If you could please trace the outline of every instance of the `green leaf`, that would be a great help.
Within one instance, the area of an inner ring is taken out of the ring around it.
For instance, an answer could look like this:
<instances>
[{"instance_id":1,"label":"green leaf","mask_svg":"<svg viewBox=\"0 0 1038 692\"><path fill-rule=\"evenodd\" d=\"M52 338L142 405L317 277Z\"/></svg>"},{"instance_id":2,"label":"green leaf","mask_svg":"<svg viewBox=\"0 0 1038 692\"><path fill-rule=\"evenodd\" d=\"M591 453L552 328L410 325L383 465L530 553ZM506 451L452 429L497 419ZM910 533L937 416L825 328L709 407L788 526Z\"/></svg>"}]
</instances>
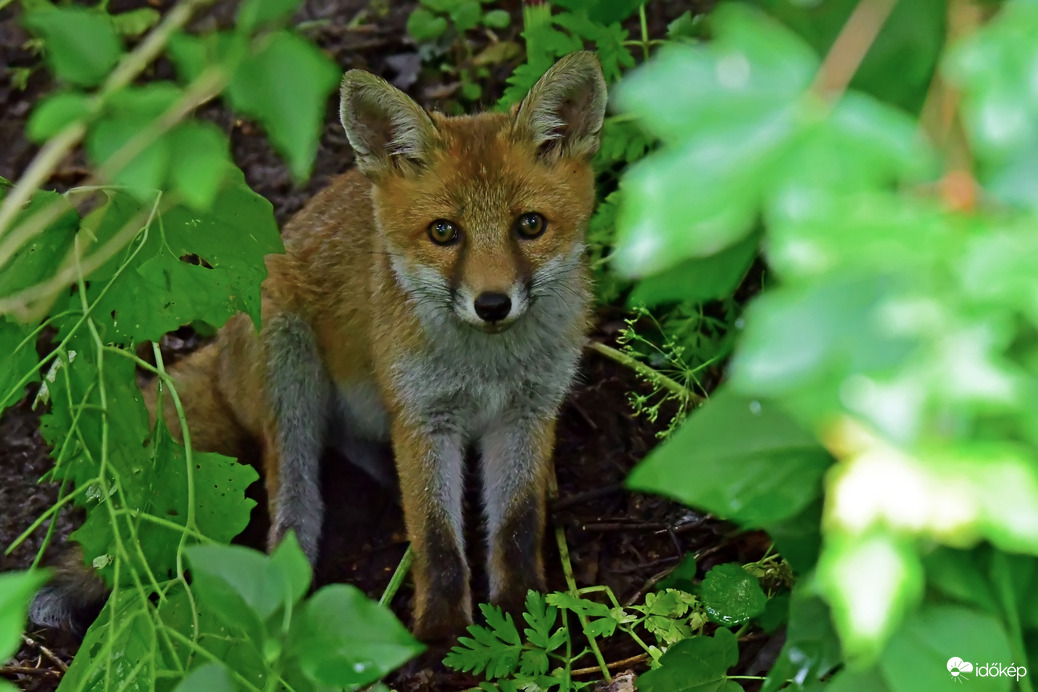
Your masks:
<instances>
[{"instance_id":1,"label":"green leaf","mask_svg":"<svg viewBox=\"0 0 1038 692\"><path fill-rule=\"evenodd\" d=\"M486 621L486 626L475 624L468 627L469 637L460 637L457 644L447 655L443 661L446 666L458 670L480 674L492 679L505 677L514 673L520 665L520 655L523 649L518 631L510 615L503 612L499 607L488 604L479 604L480 609Z\"/></svg>"},{"instance_id":2,"label":"green leaf","mask_svg":"<svg viewBox=\"0 0 1038 692\"><path fill-rule=\"evenodd\" d=\"M138 87L127 87L111 97L106 104L105 112L89 130L86 140L86 149L95 166L101 167L114 155L120 152L143 130L147 128L176 102L183 92L177 87L169 82L157 82ZM129 189L140 198L154 198L155 191L163 187L171 155L169 137L163 136L148 143L119 170L115 172L112 182Z\"/></svg>"},{"instance_id":3,"label":"green leaf","mask_svg":"<svg viewBox=\"0 0 1038 692\"><path fill-rule=\"evenodd\" d=\"M279 23L289 18L297 10L301 0L247 0L241 4L238 14L238 30L247 33L252 33L258 28Z\"/></svg>"},{"instance_id":4,"label":"green leaf","mask_svg":"<svg viewBox=\"0 0 1038 692\"><path fill-rule=\"evenodd\" d=\"M713 637L697 636L677 642L660 659L660 668L646 672L638 677L638 689L644 692L739 692L742 688L736 683L727 679L727 670L738 662L738 643L734 635L726 628L718 628Z\"/></svg>"},{"instance_id":5,"label":"green leaf","mask_svg":"<svg viewBox=\"0 0 1038 692\"><path fill-rule=\"evenodd\" d=\"M881 527L864 536L829 529L817 569L818 590L830 605L846 659L859 666L866 666L878 660L883 647L902 619L921 599L923 591L923 573L919 558L909 542Z\"/></svg>"},{"instance_id":6,"label":"green leaf","mask_svg":"<svg viewBox=\"0 0 1038 692\"><path fill-rule=\"evenodd\" d=\"M629 476L628 486L635 489L662 494L749 526L757 527L793 516L821 494L821 477L831 463L830 456L775 403L744 398L728 389L721 389L669 439L649 455Z\"/></svg>"},{"instance_id":7,"label":"green leaf","mask_svg":"<svg viewBox=\"0 0 1038 692\"><path fill-rule=\"evenodd\" d=\"M48 96L41 100L34 109L26 126L26 136L35 143L42 143L59 132L66 126L85 117L89 112L89 101L85 94L77 91L63 91Z\"/></svg>"},{"instance_id":8,"label":"green leaf","mask_svg":"<svg viewBox=\"0 0 1038 692\"><path fill-rule=\"evenodd\" d=\"M104 280L115 279L100 299L93 315L110 339L157 340L165 333L199 319L218 327L238 311L249 313L258 324L261 284L266 275L264 256L283 250L270 203L250 190L243 181L241 172L232 167L209 212L202 213L177 206L164 212L137 242L142 243L131 264L115 274L127 259L120 255L90 275L89 299L94 300L105 286ZM83 224L101 243L116 235L125 227L142 226L152 209L125 194L113 193L104 207L90 214Z\"/></svg>"},{"instance_id":9,"label":"green leaf","mask_svg":"<svg viewBox=\"0 0 1038 692\"><path fill-rule=\"evenodd\" d=\"M447 30L447 20L434 14L420 5L414 9L409 16L406 25L407 32L416 42L421 43L433 41L441 36Z\"/></svg>"},{"instance_id":10,"label":"green leaf","mask_svg":"<svg viewBox=\"0 0 1038 692\"><path fill-rule=\"evenodd\" d=\"M526 610L523 615L524 619L530 626L524 630L527 640L533 645L551 651L561 645L562 641L556 641L551 631L557 619L558 611L556 607L547 605L544 594L531 590L527 593Z\"/></svg>"},{"instance_id":11,"label":"green leaf","mask_svg":"<svg viewBox=\"0 0 1038 692\"><path fill-rule=\"evenodd\" d=\"M160 12L152 7L142 7L109 16L117 32L122 36L135 38L141 35L156 25L161 18Z\"/></svg>"},{"instance_id":12,"label":"green leaf","mask_svg":"<svg viewBox=\"0 0 1038 692\"><path fill-rule=\"evenodd\" d=\"M30 570L22 572L11 572L0 574L0 660L6 660L14 656L21 644L21 637L29 605L33 597L50 576L50 570Z\"/></svg>"},{"instance_id":13,"label":"green leaf","mask_svg":"<svg viewBox=\"0 0 1038 692\"><path fill-rule=\"evenodd\" d=\"M56 7L49 5L39 5L24 14L22 21L26 28L44 41L47 62L58 79L80 86L89 87L99 84L109 73L122 55L123 47L111 19L106 13L76 6Z\"/></svg>"},{"instance_id":14,"label":"green leaf","mask_svg":"<svg viewBox=\"0 0 1038 692\"><path fill-rule=\"evenodd\" d=\"M36 214L54 206L59 212L55 219L39 233L18 248L12 257L8 258L0 272L0 297L8 297L51 278L71 252L79 223L79 217L75 208L67 198L54 192L38 191L32 197L27 205L16 215L13 228L17 229ZM0 201L6 196L6 192L0 189Z\"/></svg>"},{"instance_id":15,"label":"green leaf","mask_svg":"<svg viewBox=\"0 0 1038 692\"><path fill-rule=\"evenodd\" d=\"M196 587L213 608L219 609L225 618L232 622L241 617L251 618L241 604L245 604L259 623L264 623L275 613L290 610L305 593L310 583L310 569L294 537L289 535L278 547L274 554L269 557L257 551L239 546L205 545L189 547L186 552L191 564Z\"/></svg>"},{"instance_id":16,"label":"green leaf","mask_svg":"<svg viewBox=\"0 0 1038 692\"><path fill-rule=\"evenodd\" d=\"M796 515L778 522L769 522L765 528L774 542L777 550L790 564L796 573L805 574L813 568L817 561L821 545L822 498L817 498Z\"/></svg>"},{"instance_id":17,"label":"green leaf","mask_svg":"<svg viewBox=\"0 0 1038 692\"><path fill-rule=\"evenodd\" d=\"M16 323L8 316L2 316L0 320L0 370L0 413L21 400L24 395L26 385L40 381L40 376L35 367L39 361L35 349L35 339L29 338L33 331L30 325L23 325ZM31 373L24 386L16 386L22 379Z\"/></svg>"},{"instance_id":18,"label":"green leaf","mask_svg":"<svg viewBox=\"0 0 1038 692\"><path fill-rule=\"evenodd\" d=\"M788 622L790 605L790 594L786 593L781 593L769 598L764 611L761 615L757 617L757 621L763 631L767 633L772 634Z\"/></svg>"},{"instance_id":19,"label":"green leaf","mask_svg":"<svg viewBox=\"0 0 1038 692\"><path fill-rule=\"evenodd\" d=\"M701 33L699 20L701 15L693 16L691 10L687 10L667 25L667 39L673 41L680 41L684 39L695 39L699 37Z\"/></svg>"},{"instance_id":20,"label":"green leaf","mask_svg":"<svg viewBox=\"0 0 1038 692\"><path fill-rule=\"evenodd\" d=\"M460 0L450 12L450 16L459 34L463 34L467 31L477 26L483 13L478 0Z\"/></svg>"},{"instance_id":21,"label":"green leaf","mask_svg":"<svg viewBox=\"0 0 1038 692\"><path fill-rule=\"evenodd\" d=\"M197 690L204 690L208 692L235 692L239 688L234 682L226 666L222 663L206 663L193 670L174 688L174 692L193 692Z\"/></svg>"},{"instance_id":22,"label":"green leaf","mask_svg":"<svg viewBox=\"0 0 1038 692\"><path fill-rule=\"evenodd\" d=\"M171 149L171 158L169 175L173 188L181 194L189 205L198 211L207 211L213 204L232 166L229 155L227 138L220 129L210 122L189 121L181 124L169 134L168 139Z\"/></svg>"},{"instance_id":23,"label":"green leaf","mask_svg":"<svg viewBox=\"0 0 1038 692\"><path fill-rule=\"evenodd\" d=\"M143 692L154 689L158 650L155 644L155 627L149 615L147 597L141 592L131 588L121 591L118 598L109 598L94 624L89 628L77 653L62 679L61 686L66 689L99 691L106 689L106 679L120 680L120 686L133 692ZM113 655L103 656L101 652L118 652L119 656Z\"/></svg>"},{"instance_id":24,"label":"green leaf","mask_svg":"<svg viewBox=\"0 0 1038 692\"><path fill-rule=\"evenodd\" d=\"M311 43L285 30L272 35L259 53L245 59L228 85L227 94L234 108L257 119L263 126L278 151L287 159L293 175L298 180L305 179L311 170L329 96L338 84L340 73L334 63Z\"/></svg>"},{"instance_id":25,"label":"green leaf","mask_svg":"<svg viewBox=\"0 0 1038 692\"><path fill-rule=\"evenodd\" d=\"M907 620L891 638L877 665L892 692L916 692L920 690L948 689L952 680L947 666L951 658L956 657L973 664L973 673L963 673L963 681L981 674L978 668L987 664L1000 664L1006 668L1014 662L1014 654L1003 626L994 616L958 606L940 605L926 605ZM1006 690L1015 689L1015 678L1003 676L987 676L983 681L985 689ZM1016 661L1019 666L1027 663Z\"/></svg>"},{"instance_id":26,"label":"green leaf","mask_svg":"<svg viewBox=\"0 0 1038 692\"><path fill-rule=\"evenodd\" d=\"M294 630L291 646L305 675L315 683L334 686L365 685L374 682L423 651L425 647L411 636L388 609L370 600L354 586L335 584L322 588L302 607L300 628Z\"/></svg>"},{"instance_id":27,"label":"green leaf","mask_svg":"<svg viewBox=\"0 0 1038 692\"><path fill-rule=\"evenodd\" d=\"M665 302L701 302L729 297L739 285L756 256L760 240L760 234L752 234L743 240L711 257L689 259L665 271L640 280L628 300L629 304L641 303L652 306Z\"/></svg>"},{"instance_id":28,"label":"green leaf","mask_svg":"<svg viewBox=\"0 0 1038 692\"><path fill-rule=\"evenodd\" d=\"M499 9L495 9L487 12L482 16L482 21L485 26L495 29L503 29L509 26L511 22L511 16L507 11Z\"/></svg>"},{"instance_id":29,"label":"green leaf","mask_svg":"<svg viewBox=\"0 0 1038 692\"><path fill-rule=\"evenodd\" d=\"M728 626L741 624L763 613L767 602L767 598L760 586L758 579L748 573L738 564L729 563L716 566L705 575L701 587L700 595L706 612L712 621Z\"/></svg>"},{"instance_id":30,"label":"green leaf","mask_svg":"<svg viewBox=\"0 0 1038 692\"><path fill-rule=\"evenodd\" d=\"M842 660L839 642L831 620L829 609L823 601L813 594L809 576L805 574L794 586L789 602L789 622L786 632L786 639L778 658L767 677L761 692L773 692L784 686L791 678L803 684L817 682L830 673Z\"/></svg>"},{"instance_id":31,"label":"green leaf","mask_svg":"<svg viewBox=\"0 0 1038 692\"><path fill-rule=\"evenodd\" d=\"M987 556L991 550L986 546L979 546L971 551L957 550L941 547L924 556L923 563L926 571L927 583L938 590L943 594L964 604L977 606L987 612L998 612L997 603L989 577L982 570L981 566L988 562Z\"/></svg>"}]
</instances>

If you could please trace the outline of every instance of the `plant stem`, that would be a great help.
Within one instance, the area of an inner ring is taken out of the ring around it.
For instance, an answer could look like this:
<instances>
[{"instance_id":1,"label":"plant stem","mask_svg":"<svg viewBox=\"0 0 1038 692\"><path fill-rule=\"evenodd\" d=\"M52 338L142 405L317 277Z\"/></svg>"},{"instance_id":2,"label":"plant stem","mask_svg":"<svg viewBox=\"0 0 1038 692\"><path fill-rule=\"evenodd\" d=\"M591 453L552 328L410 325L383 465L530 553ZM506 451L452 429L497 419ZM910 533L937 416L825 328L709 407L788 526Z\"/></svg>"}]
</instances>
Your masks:
<instances>
[{"instance_id":1,"label":"plant stem","mask_svg":"<svg viewBox=\"0 0 1038 692\"><path fill-rule=\"evenodd\" d=\"M408 546L378 602L380 605L389 606L410 569L413 559L413 553L411 545Z\"/></svg>"},{"instance_id":2,"label":"plant stem","mask_svg":"<svg viewBox=\"0 0 1038 692\"><path fill-rule=\"evenodd\" d=\"M840 32L824 60L811 87L812 91L821 96L830 103L835 103L844 92L856 73L862 61L878 35L897 0L860 0Z\"/></svg>"},{"instance_id":3,"label":"plant stem","mask_svg":"<svg viewBox=\"0 0 1038 692\"><path fill-rule=\"evenodd\" d=\"M589 341L585 343L591 349L606 357L631 369L644 378L657 383L674 394L693 402L698 405L704 402L705 398L690 390L671 378L625 353L619 350L599 342Z\"/></svg>"},{"instance_id":4,"label":"plant stem","mask_svg":"<svg viewBox=\"0 0 1038 692\"><path fill-rule=\"evenodd\" d=\"M555 526L554 531L564 574L567 584L567 590L570 595L576 598L580 598L580 592L576 584L563 527ZM586 638L606 681L611 681L612 677L594 636L588 632L589 626L586 616L581 613L576 614ZM548 490L549 500L555 500L558 495L558 487L553 465L548 476Z\"/></svg>"}]
</instances>

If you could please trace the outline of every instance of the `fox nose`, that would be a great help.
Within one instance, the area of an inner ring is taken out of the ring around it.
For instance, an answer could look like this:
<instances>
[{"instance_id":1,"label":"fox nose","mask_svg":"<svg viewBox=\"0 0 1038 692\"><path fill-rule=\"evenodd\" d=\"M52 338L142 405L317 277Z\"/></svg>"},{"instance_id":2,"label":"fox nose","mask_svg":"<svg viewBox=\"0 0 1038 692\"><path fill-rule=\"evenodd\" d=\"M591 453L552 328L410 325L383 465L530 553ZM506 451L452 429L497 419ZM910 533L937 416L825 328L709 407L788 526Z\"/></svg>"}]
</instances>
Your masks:
<instances>
[{"instance_id":1,"label":"fox nose","mask_svg":"<svg viewBox=\"0 0 1038 692\"><path fill-rule=\"evenodd\" d=\"M477 296L474 301L474 307L475 311L480 318L487 322L496 322L502 320L507 317L511 309L511 301L508 295L500 293L486 292Z\"/></svg>"}]
</instances>

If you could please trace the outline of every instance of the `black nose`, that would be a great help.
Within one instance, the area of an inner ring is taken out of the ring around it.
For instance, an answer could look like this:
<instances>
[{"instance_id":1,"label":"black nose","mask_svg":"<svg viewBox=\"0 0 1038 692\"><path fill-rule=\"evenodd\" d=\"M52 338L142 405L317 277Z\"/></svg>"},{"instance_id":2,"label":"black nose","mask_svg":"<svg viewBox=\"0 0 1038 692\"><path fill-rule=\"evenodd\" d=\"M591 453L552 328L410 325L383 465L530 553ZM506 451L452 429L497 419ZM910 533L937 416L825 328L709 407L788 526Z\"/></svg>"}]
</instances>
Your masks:
<instances>
[{"instance_id":1,"label":"black nose","mask_svg":"<svg viewBox=\"0 0 1038 692\"><path fill-rule=\"evenodd\" d=\"M497 322L507 317L511 308L511 303L510 299L506 294L498 293L485 292L476 297L474 301L474 307L478 316L485 321L490 322Z\"/></svg>"}]
</instances>

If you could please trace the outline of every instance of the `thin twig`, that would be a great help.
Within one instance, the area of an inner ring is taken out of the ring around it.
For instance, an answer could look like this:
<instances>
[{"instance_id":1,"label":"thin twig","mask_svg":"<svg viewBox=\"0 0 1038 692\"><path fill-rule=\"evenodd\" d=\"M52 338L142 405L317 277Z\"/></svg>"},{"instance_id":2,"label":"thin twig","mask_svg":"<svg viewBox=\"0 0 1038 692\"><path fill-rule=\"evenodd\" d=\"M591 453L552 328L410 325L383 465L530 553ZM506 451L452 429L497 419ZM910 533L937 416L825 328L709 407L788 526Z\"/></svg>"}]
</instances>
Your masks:
<instances>
[{"instance_id":1,"label":"thin twig","mask_svg":"<svg viewBox=\"0 0 1038 692\"><path fill-rule=\"evenodd\" d=\"M649 653L641 653L630 657L607 664L607 668L611 670L628 667L645 661L649 658ZM580 675L589 675L600 671L599 667L593 666L574 670L570 673L575 676Z\"/></svg>"},{"instance_id":2,"label":"thin twig","mask_svg":"<svg viewBox=\"0 0 1038 692\"><path fill-rule=\"evenodd\" d=\"M49 675L58 676L62 674L53 669L11 665L0 667L0 676L27 675L33 675L44 676Z\"/></svg>"},{"instance_id":3,"label":"thin twig","mask_svg":"<svg viewBox=\"0 0 1038 692\"><path fill-rule=\"evenodd\" d=\"M674 394L698 405L704 402L705 398L690 390L671 378L619 350L599 342L587 341L586 346L592 350L606 357L631 369L646 379L657 383Z\"/></svg>"},{"instance_id":4,"label":"thin twig","mask_svg":"<svg viewBox=\"0 0 1038 692\"><path fill-rule=\"evenodd\" d=\"M840 32L822 63L811 89L831 103L839 99L853 78L897 1L895 0L860 0Z\"/></svg>"},{"instance_id":5,"label":"thin twig","mask_svg":"<svg viewBox=\"0 0 1038 692\"><path fill-rule=\"evenodd\" d=\"M555 525L554 531L559 552L560 560L567 585L567 593L578 599L580 595L574 576L564 529L561 525ZM610 673L600 649L594 636L588 632L589 624L585 615L577 611L576 615L584 633L588 640L589 646L598 663L598 668L602 673L606 681L611 681ZM554 465L552 463L548 476L548 496L549 502L558 498L558 485Z\"/></svg>"},{"instance_id":6,"label":"thin twig","mask_svg":"<svg viewBox=\"0 0 1038 692\"><path fill-rule=\"evenodd\" d=\"M68 666L65 662L58 657L47 647L41 643L23 634L22 637L23 641L28 645L37 649L54 664L63 671L67 670Z\"/></svg>"}]
</instances>

